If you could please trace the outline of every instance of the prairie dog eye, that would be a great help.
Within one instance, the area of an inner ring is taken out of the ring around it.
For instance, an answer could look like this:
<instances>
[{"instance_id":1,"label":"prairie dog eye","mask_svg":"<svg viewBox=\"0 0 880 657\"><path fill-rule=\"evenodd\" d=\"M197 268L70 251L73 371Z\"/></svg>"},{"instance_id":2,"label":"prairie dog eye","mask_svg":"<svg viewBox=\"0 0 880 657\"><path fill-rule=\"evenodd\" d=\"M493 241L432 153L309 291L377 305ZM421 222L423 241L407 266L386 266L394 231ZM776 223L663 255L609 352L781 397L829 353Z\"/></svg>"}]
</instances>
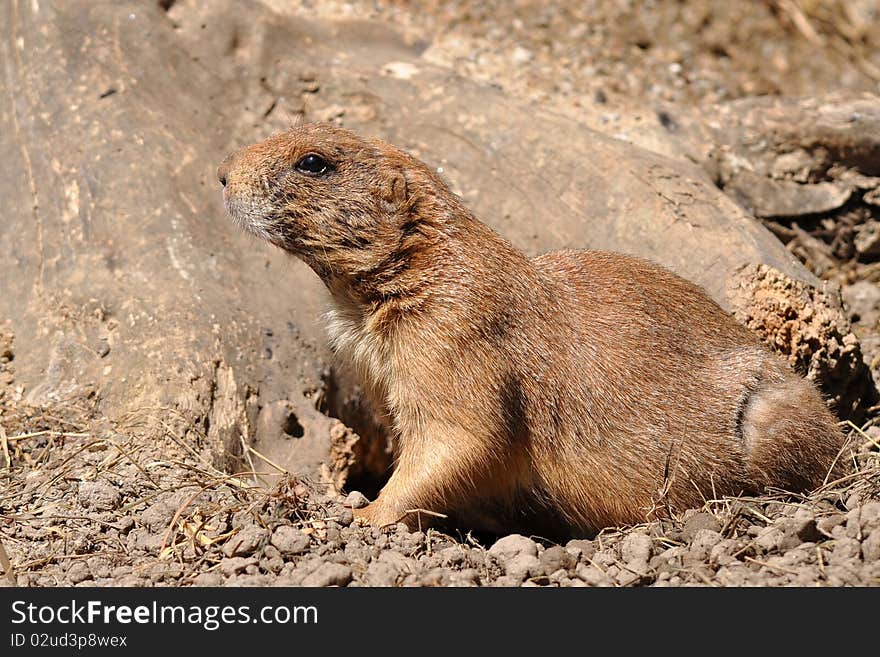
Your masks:
<instances>
[{"instance_id":1,"label":"prairie dog eye","mask_svg":"<svg viewBox=\"0 0 880 657\"><path fill-rule=\"evenodd\" d=\"M296 170L301 173L312 176L318 176L327 173L332 167L322 156L313 153L305 155L299 159L295 166Z\"/></svg>"}]
</instances>

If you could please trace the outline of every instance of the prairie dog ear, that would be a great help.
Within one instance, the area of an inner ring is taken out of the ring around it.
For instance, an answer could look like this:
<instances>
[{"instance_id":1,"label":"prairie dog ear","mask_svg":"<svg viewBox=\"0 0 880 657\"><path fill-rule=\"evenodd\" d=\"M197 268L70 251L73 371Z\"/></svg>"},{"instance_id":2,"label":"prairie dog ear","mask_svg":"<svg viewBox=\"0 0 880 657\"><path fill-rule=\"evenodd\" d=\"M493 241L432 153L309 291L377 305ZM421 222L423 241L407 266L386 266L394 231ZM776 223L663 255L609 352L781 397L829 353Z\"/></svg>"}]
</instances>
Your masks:
<instances>
[{"instance_id":1,"label":"prairie dog ear","mask_svg":"<svg viewBox=\"0 0 880 657\"><path fill-rule=\"evenodd\" d=\"M407 179L403 169L395 166L388 166L382 168L378 175L378 179L376 183L376 192L383 201L396 207L400 207L407 201L409 193Z\"/></svg>"}]
</instances>

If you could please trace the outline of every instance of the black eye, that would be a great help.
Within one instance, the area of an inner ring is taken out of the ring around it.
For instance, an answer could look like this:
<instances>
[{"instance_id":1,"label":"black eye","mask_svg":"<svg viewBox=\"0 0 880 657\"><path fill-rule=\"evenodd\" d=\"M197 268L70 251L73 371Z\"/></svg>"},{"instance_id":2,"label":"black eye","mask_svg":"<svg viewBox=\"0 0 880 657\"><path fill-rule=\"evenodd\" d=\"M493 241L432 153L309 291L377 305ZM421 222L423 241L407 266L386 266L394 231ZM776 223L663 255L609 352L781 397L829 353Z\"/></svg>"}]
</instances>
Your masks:
<instances>
[{"instance_id":1,"label":"black eye","mask_svg":"<svg viewBox=\"0 0 880 657\"><path fill-rule=\"evenodd\" d=\"M311 153L304 156L297 162L295 166L296 170L307 175L316 176L321 175L330 170L331 166L326 160L319 155Z\"/></svg>"}]
</instances>

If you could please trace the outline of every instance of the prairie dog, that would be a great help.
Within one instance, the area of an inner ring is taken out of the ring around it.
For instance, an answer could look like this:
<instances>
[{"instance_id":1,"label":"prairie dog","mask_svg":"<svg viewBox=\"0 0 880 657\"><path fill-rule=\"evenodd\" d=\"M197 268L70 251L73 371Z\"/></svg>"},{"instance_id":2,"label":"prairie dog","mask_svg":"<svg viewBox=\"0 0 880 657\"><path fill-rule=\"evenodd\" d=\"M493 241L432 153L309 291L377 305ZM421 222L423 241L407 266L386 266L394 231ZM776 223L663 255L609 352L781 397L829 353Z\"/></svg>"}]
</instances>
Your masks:
<instances>
[{"instance_id":1,"label":"prairie dog","mask_svg":"<svg viewBox=\"0 0 880 657\"><path fill-rule=\"evenodd\" d=\"M352 361L365 382L385 404L393 424L396 468L377 498L357 514L376 526L401 521L411 526L432 524L438 517L417 510L444 514L453 525L502 533L521 531L554 536L590 534L601 528L642 522L666 508L684 509L725 494L757 493L769 486L800 492L822 484L843 445L843 435L817 391L693 284L648 261L609 252L566 250L529 258L477 219L427 166L394 146L328 124L310 124L284 132L229 156L218 169L228 212L240 226L306 262L324 282L333 300L328 329L333 349Z\"/></svg>"}]
</instances>

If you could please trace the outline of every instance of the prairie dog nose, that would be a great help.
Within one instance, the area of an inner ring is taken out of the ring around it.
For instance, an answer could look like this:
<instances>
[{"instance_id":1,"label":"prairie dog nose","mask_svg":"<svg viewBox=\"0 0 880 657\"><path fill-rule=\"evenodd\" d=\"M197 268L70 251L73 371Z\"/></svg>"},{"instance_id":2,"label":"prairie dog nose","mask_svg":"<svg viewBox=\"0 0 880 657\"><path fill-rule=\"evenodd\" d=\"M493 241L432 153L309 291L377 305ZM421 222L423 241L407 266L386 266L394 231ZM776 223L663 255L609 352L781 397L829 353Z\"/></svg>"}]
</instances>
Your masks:
<instances>
[{"instance_id":1,"label":"prairie dog nose","mask_svg":"<svg viewBox=\"0 0 880 657\"><path fill-rule=\"evenodd\" d=\"M217 170L217 176L220 183L225 187L227 183L229 166L229 160L228 158L220 164Z\"/></svg>"},{"instance_id":2,"label":"prairie dog nose","mask_svg":"<svg viewBox=\"0 0 880 657\"><path fill-rule=\"evenodd\" d=\"M220 183L225 187L226 187L229 181L230 175L238 159L239 151L226 156L224 160L220 164L217 170L217 176Z\"/></svg>"}]
</instances>

